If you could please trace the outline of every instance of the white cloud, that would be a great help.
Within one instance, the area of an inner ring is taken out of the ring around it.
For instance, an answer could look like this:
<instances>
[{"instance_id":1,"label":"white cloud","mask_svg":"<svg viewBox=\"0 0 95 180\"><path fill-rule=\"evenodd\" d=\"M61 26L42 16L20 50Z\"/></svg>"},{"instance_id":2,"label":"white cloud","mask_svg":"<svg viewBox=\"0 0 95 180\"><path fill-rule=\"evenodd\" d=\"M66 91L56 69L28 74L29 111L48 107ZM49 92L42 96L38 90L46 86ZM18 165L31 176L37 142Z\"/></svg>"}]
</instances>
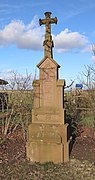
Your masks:
<instances>
[{"instance_id":1,"label":"white cloud","mask_svg":"<svg viewBox=\"0 0 95 180\"><path fill-rule=\"evenodd\" d=\"M8 26L7 24L3 30L0 30L0 47L8 46L9 45L14 44L19 48L23 48L36 50L41 49L42 40L42 36L41 36L43 31L41 27L37 27L36 22L36 18L34 18L32 22L26 26L22 21L15 21L15 20L8 24Z\"/></svg>"},{"instance_id":2,"label":"white cloud","mask_svg":"<svg viewBox=\"0 0 95 180\"><path fill-rule=\"evenodd\" d=\"M7 74L14 72L13 71L13 69L4 69L3 68L2 73Z\"/></svg>"},{"instance_id":3,"label":"white cloud","mask_svg":"<svg viewBox=\"0 0 95 180\"><path fill-rule=\"evenodd\" d=\"M3 47L8 46L14 44L19 48L37 50L41 50L42 48L43 35L45 34L43 25L41 28L38 24L38 20L37 17L33 17L35 18L27 25L26 25L21 21L17 21L15 20L10 23L3 28L5 29L0 30L0 47ZM66 30L60 32L59 34L55 35L53 35L54 45L55 43L55 50L56 48L58 52L62 52L67 51L74 49L81 49L85 47L88 43L88 39L83 35L78 32L72 32L68 29L64 29Z\"/></svg>"},{"instance_id":4,"label":"white cloud","mask_svg":"<svg viewBox=\"0 0 95 180\"><path fill-rule=\"evenodd\" d=\"M89 45L85 46L82 50L82 52L92 52L92 45Z\"/></svg>"},{"instance_id":5,"label":"white cloud","mask_svg":"<svg viewBox=\"0 0 95 180\"><path fill-rule=\"evenodd\" d=\"M53 37L55 42L55 46L57 50L61 52L62 51L67 51L71 49L80 49L84 47L88 42L87 38L83 35L78 32L72 32L68 29L63 30L65 31L59 32L61 33Z\"/></svg>"},{"instance_id":6,"label":"white cloud","mask_svg":"<svg viewBox=\"0 0 95 180\"><path fill-rule=\"evenodd\" d=\"M93 55L91 59L95 62L95 55Z\"/></svg>"},{"instance_id":7,"label":"white cloud","mask_svg":"<svg viewBox=\"0 0 95 180\"><path fill-rule=\"evenodd\" d=\"M0 70L0 78L6 80L10 79L10 75L12 74L13 71L14 73L13 69L4 69Z\"/></svg>"}]
</instances>

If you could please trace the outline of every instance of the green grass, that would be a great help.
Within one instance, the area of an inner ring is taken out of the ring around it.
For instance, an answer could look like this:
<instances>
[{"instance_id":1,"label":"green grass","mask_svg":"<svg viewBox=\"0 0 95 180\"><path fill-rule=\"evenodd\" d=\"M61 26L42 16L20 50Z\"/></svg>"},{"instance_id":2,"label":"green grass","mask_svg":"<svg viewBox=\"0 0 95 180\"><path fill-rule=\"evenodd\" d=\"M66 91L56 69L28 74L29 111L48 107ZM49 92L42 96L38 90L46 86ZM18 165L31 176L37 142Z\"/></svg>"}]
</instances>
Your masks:
<instances>
[{"instance_id":1,"label":"green grass","mask_svg":"<svg viewBox=\"0 0 95 180\"><path fill-rule=\"evenodd\" d=\"M92 115L88 116L90 115L83 117L81 120L81 122L84 126L89 127L94 127L94 116Z\"/></svg>"}]
</instances>

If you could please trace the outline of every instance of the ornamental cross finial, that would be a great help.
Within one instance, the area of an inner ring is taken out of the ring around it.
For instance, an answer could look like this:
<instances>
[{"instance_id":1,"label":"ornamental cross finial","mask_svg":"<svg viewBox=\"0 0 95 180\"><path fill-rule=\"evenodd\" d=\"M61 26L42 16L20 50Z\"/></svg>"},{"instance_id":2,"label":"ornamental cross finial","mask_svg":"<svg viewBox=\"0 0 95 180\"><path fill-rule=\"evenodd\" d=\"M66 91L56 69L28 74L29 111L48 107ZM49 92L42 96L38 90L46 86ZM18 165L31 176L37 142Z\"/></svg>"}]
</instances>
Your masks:
<instances>
[{"instance_id":1,"label":"ornamental cross finial","mask_svg":"<svg viewBox=\"0 0 95 180\"><path fill-rule=\"evenodd\" d=\"M56 18L51 18L51 14L53 13L49 12L46 12L44 13L46 18L47 19L39 19L39 22L40 26L44 24L46 25L46 28L45 39L43 43L44 49L44 57L48 57L53 58L52 48L54 47L53 40L52 42L51 29L51 24L55 23L56 25L57 23L57 18L55 17Z\"/></svg>"}]
</instances>

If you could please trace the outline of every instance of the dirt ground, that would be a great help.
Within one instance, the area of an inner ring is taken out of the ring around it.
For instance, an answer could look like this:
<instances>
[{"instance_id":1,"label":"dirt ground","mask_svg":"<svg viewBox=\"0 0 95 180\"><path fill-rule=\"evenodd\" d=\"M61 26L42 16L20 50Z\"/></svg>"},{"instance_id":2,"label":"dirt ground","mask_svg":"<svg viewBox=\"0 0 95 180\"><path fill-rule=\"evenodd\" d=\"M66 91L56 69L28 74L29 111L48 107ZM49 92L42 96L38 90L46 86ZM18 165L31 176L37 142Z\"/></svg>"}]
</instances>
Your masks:
<instances>
[{"instance_id":1,"label":"dirt ground","mask_svg":"<svg viewBox=\"0 0 95 180\"><path fill-rule=\"evenodd\" d=\"M0 164L3 163L14 163L24 161L26 160L25 147L25 142L22 134L21 129L19 129L13 134L9 135L9 136L5 141L0 144ZM95 162L95 140L93 138L93 132L92 130L88 128L84 128L83 132L80 137L77 137L74 144L73 145L70 157L72 160L72 158L80 160L86 160Z\"/></svg>"},{"instance_id":2,"label":"dirt ground","mask_svg":"<svg viewBox=\"0 0 95 180\"><path fill-rule=\"evenodd\" d=\"M81 180L79 179L88 180L94 180L95 174L95 141L92 137L93 134L91 130L86 128L82 134L80 135L82 136L77 137L74 144L73 143L72 151L70 157L70 161L67 163L63 163L55 164L52 162L48 162L43 164L37 163L33 163L26 160L25 145L26 144L23 138L23 133L22 135L21 129L19 129L13 134L6 138L6 140L1 142L0 145L0 180L51 180L55 179L58 180ZM0 138L1 138L2 141L2 135Z\"/></svg>"}]
</instances>

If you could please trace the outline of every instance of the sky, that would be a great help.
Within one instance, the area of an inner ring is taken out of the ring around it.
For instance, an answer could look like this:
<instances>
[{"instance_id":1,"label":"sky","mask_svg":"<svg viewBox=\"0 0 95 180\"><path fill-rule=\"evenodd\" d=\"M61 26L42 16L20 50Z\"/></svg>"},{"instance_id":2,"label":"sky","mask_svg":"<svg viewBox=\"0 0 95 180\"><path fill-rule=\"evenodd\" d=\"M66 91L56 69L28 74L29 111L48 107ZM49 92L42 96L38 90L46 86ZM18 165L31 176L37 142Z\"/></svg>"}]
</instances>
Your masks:
<instances>
[{"instance_id":1,"label":"sky","mask_svg":"<svg viewBox=\"0 0 95 180\"><path fill-rule=\"evenodd\" d=\"M57 25L52 23L51 30L54 43L53 53L53 57L61 67L59 73L59 79L65 79L68 85L73 79L78 84L78 77L81 72L85 70L85 65L89 65L94 64L95 66L95 57L92 51L92 46L95 42L95 0L61 0L15 0L17 1L11 0L0 0L0 78L8 79L10 73L13 71L17 72L21 74L25 74L26 72L31 73L34 77L35 71L38 79L39 72L36 66L44 57L43 48L43 43L45 32L45 26L39 26L39 19L45 19L44 12L52 12L51 18L57 17L58 21Z\"/></svg>"}]
</instances>

